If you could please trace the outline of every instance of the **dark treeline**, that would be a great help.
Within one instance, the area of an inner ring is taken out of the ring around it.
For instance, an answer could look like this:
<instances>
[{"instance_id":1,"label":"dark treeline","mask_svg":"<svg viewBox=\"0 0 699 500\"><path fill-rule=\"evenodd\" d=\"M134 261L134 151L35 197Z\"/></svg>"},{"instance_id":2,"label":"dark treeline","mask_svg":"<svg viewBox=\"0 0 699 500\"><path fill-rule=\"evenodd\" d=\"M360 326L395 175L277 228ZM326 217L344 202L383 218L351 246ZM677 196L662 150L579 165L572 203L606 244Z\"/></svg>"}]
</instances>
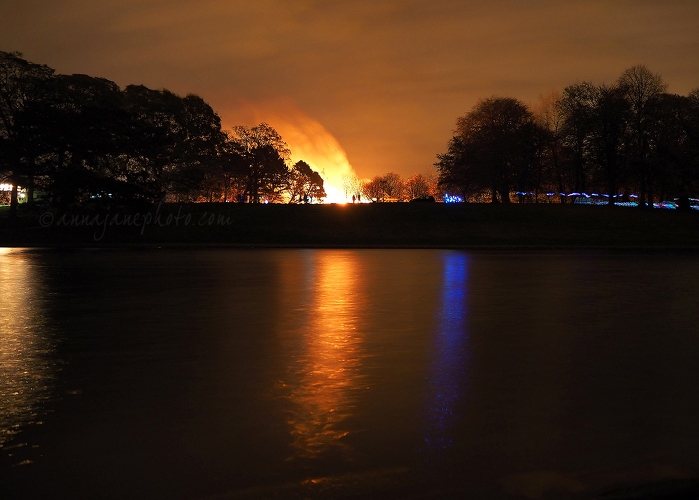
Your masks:
<instances>
[{"instance_id":1,"label":"dark treeline","mask_svg":"<svg viewBox=\"0 0 699 500\"><path fill-rule=\"evenodd\" d=\"M302 160L289 167L290 150L275 129L264 123L253 127L236 127L231 131L222 130L219 115L201 98L192 94L182 97L166 90L153 90L140 85L130 85L123 89L109 80L80 74L60 75L48 66L25 61L20 53L0 52L0 182L12 184L10 214L16 213L18 202L18 186L25 188L27 205L33 205L39 198L44 205L63 207L90 202L123 203L169 201L239 201L251 203L285 200L291 202L318 200L325 196L322 177Z\"/></svg>"},{"instance_id":2,"label":"dark treeline","mask_svg":"<svg viewBox=\"0 0 699 500\"><path fill-rule=\"evenodd\" d=\"M460 117L446 153L437 156L440 185L469 199L509 203L512 197L521 201L558 198L565 203L566 197L561 194L598 192L619 200L635 194L639 206L644 207L660 200L678 199L680 208L689 209L689 199L699 194L699 89L695 89L687 96L669 94L661 76L641 65L628 68L613 85L595 85L588 82L577 83L542 97L534 110L512 97L492 97L479 101L471 111Z\"/></svg>"}]
</instances>

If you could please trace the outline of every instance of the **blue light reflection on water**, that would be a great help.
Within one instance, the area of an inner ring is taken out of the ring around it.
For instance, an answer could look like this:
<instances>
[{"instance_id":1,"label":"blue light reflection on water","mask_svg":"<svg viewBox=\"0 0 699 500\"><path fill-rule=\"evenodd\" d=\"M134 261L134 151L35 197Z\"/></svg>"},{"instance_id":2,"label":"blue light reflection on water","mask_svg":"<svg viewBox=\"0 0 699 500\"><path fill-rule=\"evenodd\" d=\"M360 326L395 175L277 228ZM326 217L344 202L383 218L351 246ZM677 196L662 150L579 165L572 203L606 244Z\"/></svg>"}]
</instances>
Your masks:
<instances>
[{"instance_id":1,"label":"blue light reflection on water","mask_svg":"<svg viewBox=\"0 0 699 500\"><path fill-rule=\"evenodd\" d=\"M463 397L465 389L463 384L468 352L467 344L468 336L467 326L468 314L467 302L468 298L468 274L469 258L466 253L454 251L444 253L441 303L437 320L437 329L434 336L433 362L430 371L430 387L428 424L424 438L428 459L439 460L453 444L453 433L451 429L458 418L454 405Z\"/></svg>"}]
</instances>

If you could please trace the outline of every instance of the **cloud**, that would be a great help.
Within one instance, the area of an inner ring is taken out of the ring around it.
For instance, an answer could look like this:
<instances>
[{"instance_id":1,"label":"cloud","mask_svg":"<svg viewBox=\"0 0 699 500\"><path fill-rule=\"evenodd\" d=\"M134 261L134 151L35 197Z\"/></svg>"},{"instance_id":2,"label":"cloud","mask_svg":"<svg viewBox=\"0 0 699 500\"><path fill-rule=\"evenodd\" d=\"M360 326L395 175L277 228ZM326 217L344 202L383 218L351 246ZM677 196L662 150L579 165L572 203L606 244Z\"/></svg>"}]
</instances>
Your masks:
<instances>
[{"instance_id":1,"label":"cloud","mask_svg":"<svg viewBox=\"0 0 699 500\"><path fill-rule=\"evenodd\" d=\"M77 72L110 78L121 85L135 83L203 96L228 121L235 118L233 99L261 102L286 99L324 125L348 153L362 178L393 170L403 174L430 170L436 154L444 150L457 117L468 111L479 98L497 94L533 102L539 94L583 80L613 82L624 69L640 62L664 76L673 92L685 94L699 85L699 59L690 56L699 52L699 4L694 0L637 0L566 2L550 0L477 2L465 0L260 0L255 2L231 0L4 0L0 8L0 50L22 50L29 59L47 64L64 73Z\"/></svg>"}]
</instances>

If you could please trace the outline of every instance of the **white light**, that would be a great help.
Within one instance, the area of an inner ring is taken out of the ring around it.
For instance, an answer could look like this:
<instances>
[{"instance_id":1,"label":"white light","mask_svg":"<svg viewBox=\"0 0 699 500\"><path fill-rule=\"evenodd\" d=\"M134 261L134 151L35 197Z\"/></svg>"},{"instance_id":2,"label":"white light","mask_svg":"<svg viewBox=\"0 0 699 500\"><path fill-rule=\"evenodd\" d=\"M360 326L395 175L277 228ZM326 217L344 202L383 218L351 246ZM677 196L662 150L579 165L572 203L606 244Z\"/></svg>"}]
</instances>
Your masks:
<instances>
[{"instance_id":1,"label":"white light","mask_svg":"<svg viewBox=\"0 0 699 500\"><path fill-rule=\"evenodd\" d=\"M324 182L324 189L326 193L323 203L330 204L330 203L343 204L347 203L347 200L343 193L339 189L332 185Z\"/></svg>"}]
</instances>

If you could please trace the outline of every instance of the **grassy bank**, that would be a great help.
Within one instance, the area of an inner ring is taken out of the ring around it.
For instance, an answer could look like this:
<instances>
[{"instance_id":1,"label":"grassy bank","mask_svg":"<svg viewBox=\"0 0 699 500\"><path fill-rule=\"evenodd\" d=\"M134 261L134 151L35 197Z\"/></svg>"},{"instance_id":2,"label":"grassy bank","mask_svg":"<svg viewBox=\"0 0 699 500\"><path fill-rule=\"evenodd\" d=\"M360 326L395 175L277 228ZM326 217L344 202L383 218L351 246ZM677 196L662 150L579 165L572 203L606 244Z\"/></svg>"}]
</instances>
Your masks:
<instances>
[{"instance_id":1,"label":"grassy bank","mask_svg":"<svg viewBox=\"0 0 699 500\"><path fill-rule=\"evenodd\" d=\"M120 209L107 212L87 210L64 213L52 211L21 212L18 220L10 221L6 208L0 209L0 246L43 247L69 247L137 245L216 245L250 247L393 247L486 248L553 248L678 249L699 250L699 212L683 213L667 210L643 210L631 208L544 204L538 205L518 205L404 203L400 204L333 205L272 205L194 204L154 206L138 210Z\"/></svg>"}]
</instances>

